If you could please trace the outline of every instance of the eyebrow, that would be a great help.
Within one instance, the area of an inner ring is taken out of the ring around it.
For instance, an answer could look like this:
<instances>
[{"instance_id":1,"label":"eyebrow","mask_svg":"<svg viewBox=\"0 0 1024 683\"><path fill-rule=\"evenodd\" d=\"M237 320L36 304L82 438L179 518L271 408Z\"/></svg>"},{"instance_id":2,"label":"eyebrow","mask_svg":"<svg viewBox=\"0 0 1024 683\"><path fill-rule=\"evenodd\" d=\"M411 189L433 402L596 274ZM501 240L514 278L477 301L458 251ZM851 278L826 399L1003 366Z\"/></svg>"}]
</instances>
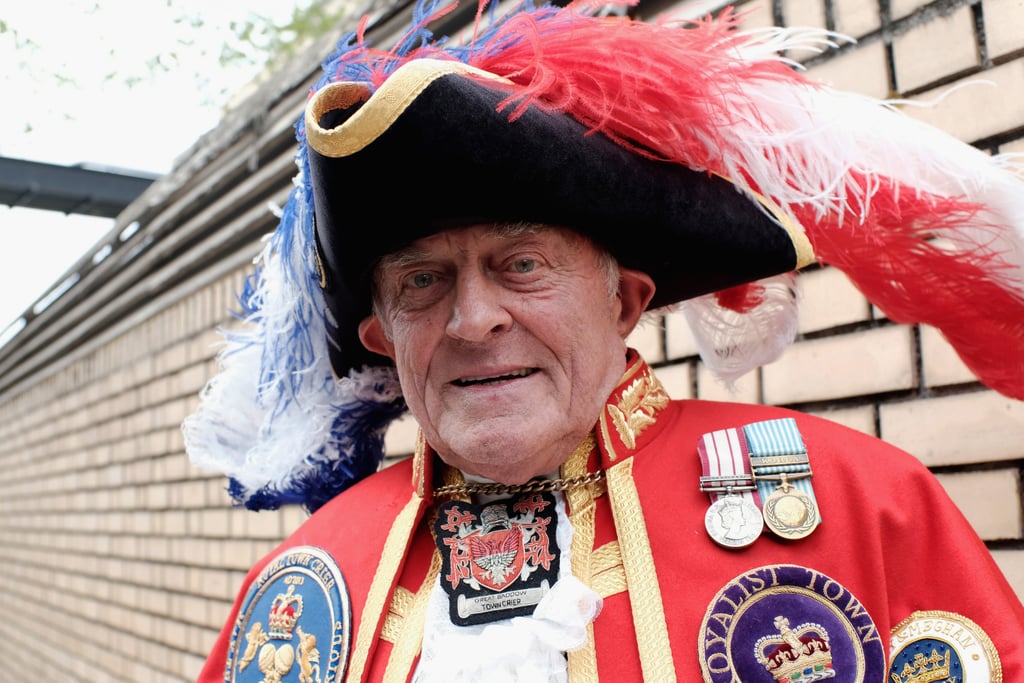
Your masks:
<instances>
[{"instance_id":1,"label":"eyebrow","mask_svg":"<svg viewBox=\"0 0 1024 683\"><path fill-rule=\"evenodd\" d=\"M403 267L411 265L421 261L428 257L428 251L411 246L395 251L381 257L375 266L375 272L379 275L383 269L390 267Z\"/></svg>"},{"instance_id":2,"label":"eyebrow","mask_svg":"<svg viewBox=\"0 0 1024 683\"><path fill-rule=\"evenodd\" d=\"M375 271L378 275L384 268L393 267L403 267L415 264L430 257L428 251L411 245L385 255L380 258L375 266ZM511 221L492 224L488 229L490 235L508 239L523 237L536 234L546 227L542 224L522 221Z\"/></svg>"}]
</instances>

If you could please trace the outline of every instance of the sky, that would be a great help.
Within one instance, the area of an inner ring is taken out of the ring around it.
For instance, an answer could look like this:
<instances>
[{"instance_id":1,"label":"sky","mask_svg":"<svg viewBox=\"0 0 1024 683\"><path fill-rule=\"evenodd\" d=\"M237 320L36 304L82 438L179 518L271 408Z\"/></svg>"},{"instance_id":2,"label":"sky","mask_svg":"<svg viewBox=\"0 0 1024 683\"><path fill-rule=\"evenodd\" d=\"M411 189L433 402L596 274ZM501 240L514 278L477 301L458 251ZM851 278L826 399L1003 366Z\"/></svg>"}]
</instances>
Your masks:
<instances>
[{"instance_id":1,"label":"sky","mask_svg":"<svg viewBox=\"0 0 1024 683\"><path fill-rule=\"evenodd\" d=\"M172 169L175 159L221 119L226 100L254 77L260 68L252 63L226 69L219 64L220 47L231 39L231 22L254 12L284 23L300 0L247 0L243 3L196 0L60 0L3 3L0 19L0 156L63 164L83 163L162 174ZM63 279L64 273L84 255L94 252L98 241L114 228L114 220L0 206L0 345L13 331L11 323ZM163 56L152 69L146 65L159 56Z\"/></svg>"}]
</instances>

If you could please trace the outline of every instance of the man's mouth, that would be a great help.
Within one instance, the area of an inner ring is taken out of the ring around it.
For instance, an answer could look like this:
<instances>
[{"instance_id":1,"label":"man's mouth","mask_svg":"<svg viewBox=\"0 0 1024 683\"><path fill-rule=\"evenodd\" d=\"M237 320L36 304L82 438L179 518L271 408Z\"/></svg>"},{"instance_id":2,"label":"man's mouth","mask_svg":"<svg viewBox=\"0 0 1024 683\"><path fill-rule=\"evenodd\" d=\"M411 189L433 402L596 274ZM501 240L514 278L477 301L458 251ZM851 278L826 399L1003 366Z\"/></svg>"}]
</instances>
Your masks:
<instances>
[{"instance_id":1,"label":"man's mouth","mask_svg":"<svg viewBox=\"0 0 1024 683\"><path fill-rule=\"evenodd\" d=\"M525 368L498 375L489 376L467 377L456 379L452 383L460 387L494 384L526 377L537 371L537 368Z\"/></svg>"}]
</instances>

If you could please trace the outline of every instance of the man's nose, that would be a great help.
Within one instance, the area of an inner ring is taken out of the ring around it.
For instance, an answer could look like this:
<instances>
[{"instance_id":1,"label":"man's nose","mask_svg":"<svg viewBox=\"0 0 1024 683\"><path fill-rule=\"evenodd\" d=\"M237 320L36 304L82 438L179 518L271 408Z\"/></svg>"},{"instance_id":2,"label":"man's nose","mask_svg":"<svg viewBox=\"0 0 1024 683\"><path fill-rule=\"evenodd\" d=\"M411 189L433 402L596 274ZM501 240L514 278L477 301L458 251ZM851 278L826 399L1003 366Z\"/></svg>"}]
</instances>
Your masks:
<instances>
[{"instance_id":1,"label":"man's nose","mask_svg":"<svg viewBox=\"0 0 1024 683\"><path fill-rule=\"evenodd\" d=\"M505 298L507 294L499 284L480 272L463 272L457 276L454 291L454 299L450 318L446 328L447 334L453 338L470 342L478 342L486 340L489 335L510 327L513 319L505 306Z\"/></svg>"}]
</instances>

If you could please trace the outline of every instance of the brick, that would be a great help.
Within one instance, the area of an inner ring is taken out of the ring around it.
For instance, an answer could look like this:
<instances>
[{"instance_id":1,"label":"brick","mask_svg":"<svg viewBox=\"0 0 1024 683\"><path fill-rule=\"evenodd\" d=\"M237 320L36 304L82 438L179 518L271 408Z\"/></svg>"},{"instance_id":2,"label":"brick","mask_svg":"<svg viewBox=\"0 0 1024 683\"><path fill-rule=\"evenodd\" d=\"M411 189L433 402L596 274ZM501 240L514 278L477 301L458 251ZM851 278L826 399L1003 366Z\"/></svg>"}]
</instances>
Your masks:
<instances>
[{"instance_id":1,"label":"brick","mask_svg":"<svg viewBox=\"0 0 1024 683\"><path fill-rule=\"evenodd\" d=\"M648 363L656 363L665 359L662 341L663 325L661 317L650 315L642 317L641 321L628 337L626 341L629 346L637 350Z\"/></svg>"},{"instance_id":2,"label":"brick","mask_svg":"<svg viewBox=\"0 0 1024 683\"><path fill-rule=\"evenodd\" d=\"M881 28L881 21L877 3L860 0L833 0L833 11L835 19L835 30L843 34L858 38Z\"/></svg>"},{"instance_id":3,"label":"brick","mask_svg":"<svg viewBox=\"0 0 1024 683\"><path fill-rule=\"evenodd\" d=\"M694 337L682 311L674 311L666 314L664 319L666 340L666 355L668 360L690 357L698 355L698 348Z\"/></svg>"},{"instance_id":4,"label":"brick","mask_svg":"<svg viewBox=\"0 0 1024 683\"><path fill-rule=\"evenodd\" d=\"M906 107L904 111L914 118L937 127L966 142L973 142L1013 130L1024 124L1024 60L1016 60L960 80L954 86L938 88L921 94L912 98L916 102L935 105Z\"/></svg>"},{"instance_id":5,"label":"brick","mask_svg":"<svg viewBox=\"0 0 1024 683\"><path fill-rule=\"evenodd\" d=\"M892 20L903 18L932 1L933 0L890 0L890 10Z\"/></svg>"},{"instance_id":6,"label":"brick","mask_svg":"<svg viewBox=\"0 0 1024 683\"><path fill-rule=\"evenodd\" d=\"M1000 569L1013 589L1018 599L1024 600L1024 550L993 550L992 555Z\"/></svg>"},{"instance_id":7,"label":"brick","mask_svg":"<svg viewBox=\"0 0 1024 683\"><path fill-rule=\"evenodd\" d=\"M705 363L698 363L697 378L698 398L705 400L746 403L751 404L759 402L760 394L760 374L756 369L738 378L730 385L714 375Z\"/></svg>"},{"instance_id":8,"label":"brick","mask_svg":"<svg viewBox=\"0 0 1024 683\"><path fill-rule=\"evenodd\" d=\"M987 45L989 57L995 59L1024 48L1024 33L1021 29L1024 24L1024 0L983 0L982 5Z\"/></svg>"},{"instance_id":9,"label":"brick","mask_svg":"<svg viewBox=\"0 0 1024 683\"><path fill-rule=\"evenodd\" d=\"M158 376L172 373L177 371L186 366L187 362L187 346L183 345L176 345L169 348L157 355L154 360L154 373Z\"/></svg>"},{"instance_id":10,"label":"brick","mask_svg":"<svg viewBox=\"0 0 1024 683\"><path fill-rule=\"evenodd\" d=\"M226 600L233 598L235 594L234 587L231 582L231 576L227 571L198 568L190 568L188 572L188 587L191 592L198 595Z\"/></svg>"},{"instance_id":11,"label":"brick","mask_svg":"<svg viewBox=\"0 0 1024 683\"><path fill-rule=\"evenodd\" d=\"M1020 482L1018 472L1012 469L1000 469L950 474L939 474L937 478L966 517L980 537L985 540L1019 540L1022 535L1021 505L1007 502L1020 500Z\"/></svg>"},{"instance_id":12,"label":"brick","mask_svg":"<svg viewBox=\"0 0 1024 683\"><path fill-rule=\"evenodd\" d=\"M837 326L866 321L871 319L871 308L867 300L852 284L843 272L834 268L824 268L800 274L798 278L800 295L799 312L799 332L803 334L829 329Z\"/></svg>"},{"instance_id":13,"label":"brick","mask_svg":"<svg viewBox=\"0 0 1024 683\"><path fill-rule=\"evenodd\" d=\"M816 64L807 70L807 75L812 79L826 83L837 89L857 93L878 99L887 98L890 93L890 85L888 79L887 53L883 42L875 41L852 50L848 50L828 60Z\"/></svg>"},{"instance_id":14,"label":"brick","mask_svg":"<svg viewBox=\"0 0 1024 683\"><path fill-rule=\"evenodd\" d=\"M1024 137L1016 140L1000 145L999 150L1000 154L1024 154Z\"/></svg>"},{"instance_id":15,"label":"brick","mask_svg":"<svg viewBox=\"0 0 1024 683\"><path fill-rule=\"evenodd\" d=\"M201 363L189 366L180 371L172 380L174 386L177 390L178 395L191 395L199 393L209 379L206 367Z\"/></svg>"},{"instance_id":16,"label":"brick","mask_svg":"<svg viewBox=\"0 0 1024 683\"><path fill-rule=\"evenodd\" d=\"M929 386L939 386L973 382L977 381L975 375L970 371L938 330L929 326L921 325L920 331L923 372L922 384Z\"/></svg>"},{"instance_id":17,"label":"brick","mask_svg":"<svg viewBox=\"0 0 1024 683\"><path fill-rule=\"evenodd\" d=\"M215 358L218 353L224 348L225 344L224 338L216 329L210 329L203 332L192 340L187 347L187 357L190 362L204 362Z\"/></svg>"},{"instance_id":18,"label":"brick","mask_svg":"<svg viewBox=\"0 0 1024 683\"><path fill-rule=\"evenodd\" d=\"M219 476L207 480L205 483L206 493L206 504L217 509L231 505L232 501L227 491L227 481Z\"/></svg>"},{"instance_id":19,"label":"brick","mask_svg":"<svg viewBox=\"0 0 1024 683\"><path fill-rule=\"evenodd\" d=\"M881 438L915 455L929 466L993 462L1024 457L1024 402L1016 401L990 391L980 392L882 405L880 409Z\"/></svg>"},{"instance_id":20,"label":"brick","mask_svg":"<svg viewBox=\"0 0 1024 683\"><path fill-rule=\"evenodd\" d=\"M686 399L693 398L691 366L686 363L682 363L658 368L654 370L655 375L663 385L667 393L674 399Z\"/></svg>"},{"instance_id":21,"label":"brick","mask_svg":"<svg viewBox=\"0 0 1024 683\"><path fill-rule=\"evenodd\" d=\"M194 508L203 506L205 502L205 481L192 481L173 487L171 491L173 498L173 507L177 507Z\"/></svg>"},{"instance_id":22,"label":"brick","mask_svg":"<svg viewBox=\"0 0 1024 683\"><path fill-rule=\"evenodd\" d=\"M182 680L191 681L197 680L205 663L205 657L200 655L190 654L186 654L182 656L182 662L181 667L176 673L182 677ZM209 641L209 645L207 652L212 649L214 640L216 636L210 637L206 631L204 635Z\"/></svg>"},{"instance_id":23,"label":"brick","mask_svg":"<svg viewBox=\"0 0 1024 683\"><path fill-rule=\"evenodd\" d=\"M782 0L782 11L785 27L804 27L825 28L826 24L824 0Z\"/></svg>"},{"instance_id":24,"label":"brick","mask_svg":"<svg viewBox=\"0 0 1024 683\"><path fill-rule=\"evenodd\" d=\"M833 408L823 411L808 411L808 414L829 420L872 436L879 436L874 417L874 405L859 405L854 408Z\"/></svg>"},{"instance_id":25,"label":"brick","mask_svg":"<svg viewBox=\"0 0 1024 683\"><path fill-rule=\"evenodd\" d=\"M897 87L900 92L915 90L955 74L979 66L979 56L973 19L970 8L966 5L946 16L937 16L893 38L893 55Z\"/></svg>"},{"instance_id":26,"label":"brick","mask_svg":"<svg viewBox=\"0 0 1024 683\"><path fill-rule=\"evenodd\" d=\"M775 25L772 10L771 3L764 0L752 0L754 1L737 6L737 11L740 16L740 26L742 30L749 30L772 27Z\"/></svg>"},{"instance_id":27,"label":"brick","mask_svg":"<svg viewBox=\"0 0 1024 683\"><path fill-rule=\"evenodd\" d=\"M272 511L251 512L242 508L235 508L237 518L244 518L246 522L246 530L245 537L255 539L262 539L279 540L283 538L282 527L283 514L280 510Z\"/></svg>"},{"instance_id":28,"label":"brick","mask_svg":"<svg viewBox=\"0 0 1024 683\"><path fill-rule=\"evenodd\" d=\"M390 424L385 435L384 448L386 455L405 455L414 453L419 430L419 426L411 414L407 412L401 417Z\"/></svg>"},{"instance_id":29,"label":"brick","mask_svg":"<svg viewBox=\"0 0 1024 683\"><path fill-rule=\"evenodd\" d=\"M912 388L916 382L912 355L912 338L910 329L902 326L891 326L796 343L786 351L780 360L763 367L764 401L771 404L783 404L819 401Z\"/></svg>"},{"instance_id":30,"label":"brick","mask_svg":"<svg viewBox=\"0 0 1024 683\"><path fill-rule=\"evenodd\" d=\"M281 508L282 518L282 532L283 536L288 536L301 526L309 517L309 513L302 507L298 505L290 505Z\"/></svg>"},{"instance_id":31,"label":"brick","mask_svg":"<svg viewBox=\"0 0 1024 683\"><path fill-rule=\"evenodd\" d=\"M230 508L221 509L205 510L200 513L199 522L199 527L196 531L203 537L218 538L223 538L229 536L230 520Z\"/></svg>"},{"instance_id":32,"label":"brick","mask_svg":"<svg viewBox=\"0 0 1024 683\"><path fill-rule=\"evenodd\" d=\"M184 623L168 619L162 620L163 632L163 636L162 641L172 647L183 649L187 644L186 627Z\"/></svg>"}]
</instances>

